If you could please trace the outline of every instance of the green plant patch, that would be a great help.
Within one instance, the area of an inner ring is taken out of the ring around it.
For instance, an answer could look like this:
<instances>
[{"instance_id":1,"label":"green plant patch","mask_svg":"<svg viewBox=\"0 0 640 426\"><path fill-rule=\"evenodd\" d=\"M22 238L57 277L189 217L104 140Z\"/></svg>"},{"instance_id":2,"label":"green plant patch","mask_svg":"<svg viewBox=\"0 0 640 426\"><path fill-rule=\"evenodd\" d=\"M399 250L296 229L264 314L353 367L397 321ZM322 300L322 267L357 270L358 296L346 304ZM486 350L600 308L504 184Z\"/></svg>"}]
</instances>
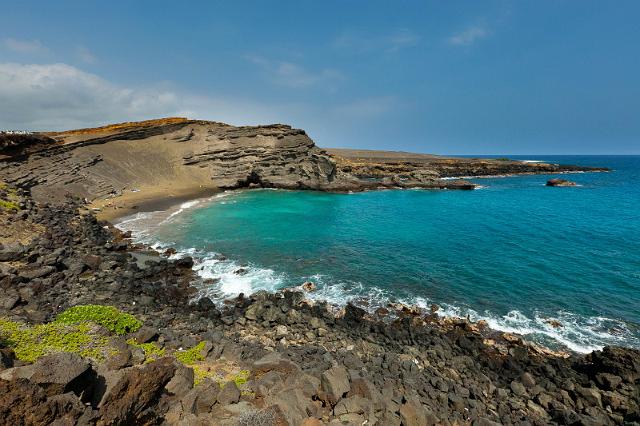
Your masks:
<instances>
[{"instance_id":1,"label":"green plant patch","mask_svg":"<svg viewBox=\"0 0 640 426\"><path fill-rule=\"evenodd\" d=\"M85 322L93 322L102 326L115 334L122 335L137 331L143 323L130 314L124 313L112 306L94 305L79 305L70 308L60 314L56 318L55 323L70 324L75 324Z\"/></svg>"},{"instance_id":2,"label":"green plant patch","mask_svg":"<svg viewBox=\"0 0 640 426\"><path fill-rule=\"evenodd\" d=\"M17 203L13 201L9 201L0 199L0 208L7 210L19 210L19 207Z\"/></svg>"},{"instance_id":3,"label":"green plant patch","mask_svg":"<svg viewBox=\"0 0 640 426\"><path fill-rule=\"evenodd\" d=\"M199 385L207 378L214 378L216 374L202 367L197 365L193 365L192 367L194 371L194 386L198 386Z\"/></svg>"},{"instance_id":4,"label":"green plant patch","mask_svg":"<svg viewBox=\"0 0 640 426\"><path fill-rule=\"evenodd\" d=\"M0 340L5 345L13 349L17 359L27 362L34 362L42 356L57 352L70 352L99 361L101 361L118 351L110 345L110 339L96 333L100 332L91 323L67 324L57 323L39 324L33 326L0 318Z\"/></svg>"},{"instance_id":5,"label":"green plant patch","mask_svg":"<svg viewBox=\"0 0 640 426\"><path fill-rule=\"evenodd\" d=\"M145 355L145 363L151 362L163 357L165 354L165 349L160 347L157 343L154 342L138 344L135 339L132 338L126 341L128 344L143 350Z\"/></svg>"},{"instance_id":6,"label":"green plant patch","mask_svg":"<svg viewBox=\"0 0 640 426\"><path fill-rule=\"evenodd\" d=\"M199 361L203 361L204 357L201 352L204 348L205 344L204 340L198 344L190 349L173 353L175 358L179 361L186 365L192 365Z\"/></svg>"},{"instance_id":7,"label":"green plant patch","mask_svg":"<svg viewBox=\"0 0 640 426\"><path fill-rule=\"evenodd\" d=\"M239 388L243 385L248 381L250 375L250 371L248 370L242 370L237 374L235 375L231 378Z\"/></svg>"}]
</instances>

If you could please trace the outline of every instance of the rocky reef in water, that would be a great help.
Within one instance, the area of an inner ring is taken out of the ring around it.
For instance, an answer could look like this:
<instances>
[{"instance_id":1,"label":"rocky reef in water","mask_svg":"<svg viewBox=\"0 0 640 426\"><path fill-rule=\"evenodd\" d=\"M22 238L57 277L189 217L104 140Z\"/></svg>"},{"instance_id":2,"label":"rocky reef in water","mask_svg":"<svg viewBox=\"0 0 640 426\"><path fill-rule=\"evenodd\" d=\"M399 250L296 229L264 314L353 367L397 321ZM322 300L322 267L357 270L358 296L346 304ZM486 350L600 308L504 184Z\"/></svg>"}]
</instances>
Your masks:
<instances>
[{"instance_id":1,"label":"rocky reef in water","mask_svg":"<svg viewBox=\"0 0 640 426\"><path fill-rule=\"evenodd\" d=\"M446 425L543 424L628 425L640 423L640 351L611 346L587 355L553 353L524 341L516 336L491 330L485 324L438 317L437 309L427 312L404 306L390 306L387 313L370 314L352 304L340 309L305 299L305 291L297 290L241 296L218 306L206 298L194 301L192 259L186 258L172 260L131 242L127 235L100 221L75 198L66 198L54 206L35 201L27 191L2 183L0 189L0 420L11 425L69 424L300 425Z\"/></svg>"}]
</instances>

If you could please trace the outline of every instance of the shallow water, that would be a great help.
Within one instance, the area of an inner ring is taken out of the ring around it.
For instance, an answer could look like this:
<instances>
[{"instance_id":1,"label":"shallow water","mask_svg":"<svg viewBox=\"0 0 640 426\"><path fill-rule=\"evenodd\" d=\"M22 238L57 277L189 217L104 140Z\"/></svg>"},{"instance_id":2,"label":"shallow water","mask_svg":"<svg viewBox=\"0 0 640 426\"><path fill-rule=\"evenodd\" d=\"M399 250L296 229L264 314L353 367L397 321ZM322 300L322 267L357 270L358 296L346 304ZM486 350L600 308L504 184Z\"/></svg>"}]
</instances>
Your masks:
<instances>
[{"instance_id":1,"label":"shallow water","mask_svg":"<svg viewBox=\"0 0 640 426\"><path fill-rule=\"evenodd\" d=\"M271 290L313 281L320 286L314 297L342 304L349 300L364 301L371 308L393 300L426 306L437 302L446 314L486 319L493 328L525 334L529 340L584 353L610 343L640 347L640 157L559 157L537 156L526 159L572 164L612 167L613 172L563 175L581 186L570 188L551 188L543 185L552 175L535 175L475 180L484 187L474 191L389 190L350 194L333 194L297 191L255 190L221 194L209 200L186 203L170 212L137 215L122 222L120 226L134 231L137 237L150 243L171 244L196 256L201 276L220 280L202 291L213 299L263 289ZM558 319L563 327L552 327L548 319ZM229 259L220 261L214 256L221 253ZM242 275L235 273L241 266L247 271Z\"/></svg>"}]
</instances>

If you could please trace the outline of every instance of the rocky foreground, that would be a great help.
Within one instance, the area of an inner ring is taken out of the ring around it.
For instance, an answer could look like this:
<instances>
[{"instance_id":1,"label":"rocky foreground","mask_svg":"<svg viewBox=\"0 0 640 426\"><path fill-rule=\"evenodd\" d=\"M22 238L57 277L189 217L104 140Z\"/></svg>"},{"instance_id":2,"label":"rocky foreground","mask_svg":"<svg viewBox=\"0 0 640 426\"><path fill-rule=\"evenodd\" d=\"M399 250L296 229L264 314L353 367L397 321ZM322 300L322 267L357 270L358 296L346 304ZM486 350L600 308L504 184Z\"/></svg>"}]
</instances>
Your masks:
<instances>
[{"instance_id":1,"label":"rocky foreground","mask_svg":"<svg viewBox=\"0 0 640 426\"><path fill-rule=\"evenodd\" d=\"M582 424L587 425L640 424L640 351L613 347L584 356L553 353L522 341L519 337L493 331L483 324L437 317L437 306L429 312L397 305L374 315L350 304L341 310L306 300L304 291L286 291L275 294L262 293L230 300L223 306L216 306L209 299L192 300L194 275L190 258L172 260L131 243L126 235L97 220L77 199L68 199L53 206L35 202L28 192L2 184L0 191L0 423L9 425L76 424L120 425L139 424L228 425L406 425Z\"/></svg>"}]
</instances>

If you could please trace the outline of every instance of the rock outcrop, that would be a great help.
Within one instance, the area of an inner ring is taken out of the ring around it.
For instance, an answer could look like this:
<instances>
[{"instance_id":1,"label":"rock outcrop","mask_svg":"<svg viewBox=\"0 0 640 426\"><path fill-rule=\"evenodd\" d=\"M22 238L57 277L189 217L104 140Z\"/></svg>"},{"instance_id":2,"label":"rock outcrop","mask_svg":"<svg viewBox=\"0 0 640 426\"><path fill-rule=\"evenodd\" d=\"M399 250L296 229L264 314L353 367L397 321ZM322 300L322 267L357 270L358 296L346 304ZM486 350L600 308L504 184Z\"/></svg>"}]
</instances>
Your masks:
<instances>
[{"instance_id":1,"label":"rock outcrop","mask_svg":"<svg viewBox=\"0 0 640 426\"><path fill-rule=\"evenodd\" d=\"M323 150L317 147L304 131L281 125L235 127L224 123L170 118L61 132L20 135L3 135L0 139L0 179L17 186L30 189L36 201L61 203L68 193L92 201L127 195L134 199L160 197L170 194L193 194L198 192L250 187L259 187L332 191L356 191L381 188L473 189L476 185L465 181L440 178L526 173L542 173L587 170L581 167L514 161L453 158L372 151Z\"/></svg>"},{"instance_id":2,"label":"rock outcrop","mask_svg":"<svg viewBox=\"0 0 640 426\"><path fill-rule=\"evenodd\" d=\"M139 124L141 123L42 135L54 139L55 143L40 146L40 150L31 150L28 155L10 155L12 151L6 151L0 174L0 178L18 186L31 189L36 199L59 202L67 193L92 200L117 194L129 189L146 190L158 187L181 189L202 188L220 189L250 187L266 187L300 189L329 189L336 176L336 169L332 158L315 146L304 131L281 125L253 127L235 127L220 123L188 120Z\"/></svg>"},{"instance_id":3,"label":"rock outcrop","mask_svg":"<svg viewBox=\"0 0 640 426\"><path fill-rule=\"evenodd\" d=\"M567 187L576 186L576 183L572 181L567 180L563 179L556 178L552 179L551 179L546 182L546 186L557 187Z\"/></svg>"}]
</instances>

